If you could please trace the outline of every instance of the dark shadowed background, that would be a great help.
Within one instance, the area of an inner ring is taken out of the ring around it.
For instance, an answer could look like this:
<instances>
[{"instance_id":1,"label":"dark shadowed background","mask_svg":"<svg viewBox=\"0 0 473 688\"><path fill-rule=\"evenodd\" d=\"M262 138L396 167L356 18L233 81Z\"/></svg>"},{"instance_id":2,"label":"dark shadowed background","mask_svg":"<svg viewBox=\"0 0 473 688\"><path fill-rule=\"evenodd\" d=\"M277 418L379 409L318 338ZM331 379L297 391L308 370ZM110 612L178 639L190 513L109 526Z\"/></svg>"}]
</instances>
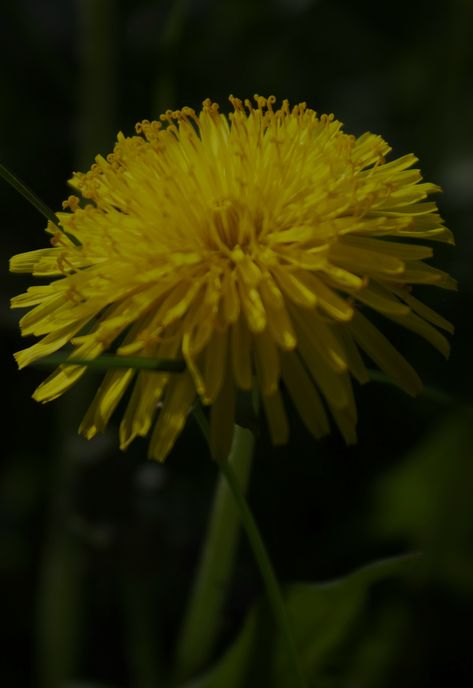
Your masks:
<instances>
[{"instance_id":1,"label":"dark shadowed background","mask_svg":"<svg viewBox=\"0 0 473 688\"><path fill-rule=\"evenodd\" d=\"M435 683L454 687L473 677L472 632L473 588L473 415L471 411L473 150L473 4L467 0L375 2L371 0L76 0L3 0L0 11L0 161L30 185L56 211L69 192L66 182L74 169L86 170L96 154L110 151L118 130L131 135L135 122L185 104L197 108L206 96L224 103L230 93L245 98L257 93L306 102L319 112L333 112L354 135L369 130L383 135L397 154L416 153L426 180L439 183L445 191L438 199L442 216L457 236L457 248L435 246L437 263L460 280L458 294L431 288L417 292L457 327L448 363L422 340L387 327L388 332L420 373L430 391L415 401L379 381L357 391L360 418L358 446L347 449L337 435L315 444L292 413L290 446L272 450L263 427L258 442L250 498L281 580L320 581L339 576L375 558L420 549L425 554L406 579L376 589L348 643L327 665L322 688L427 688ZM1 685L12 687L102 686L152 688L168 664L201 543L217 471L192 419L164 466L147 461L144 439L124 454L117 450L116 426L90 443L78 437L75 430L98 378L93 374L59 402L40 407L30 396L46 372L34 368L18 373L11 354L26 345L18 335L18 312L9 311L8 300L32 281L7 272L11 254L46 246L43 217L1 181L2 458L0 479ZM262 586L248 547L243 541L216 655L224 650Z\"/></svg>"}]
</instances>

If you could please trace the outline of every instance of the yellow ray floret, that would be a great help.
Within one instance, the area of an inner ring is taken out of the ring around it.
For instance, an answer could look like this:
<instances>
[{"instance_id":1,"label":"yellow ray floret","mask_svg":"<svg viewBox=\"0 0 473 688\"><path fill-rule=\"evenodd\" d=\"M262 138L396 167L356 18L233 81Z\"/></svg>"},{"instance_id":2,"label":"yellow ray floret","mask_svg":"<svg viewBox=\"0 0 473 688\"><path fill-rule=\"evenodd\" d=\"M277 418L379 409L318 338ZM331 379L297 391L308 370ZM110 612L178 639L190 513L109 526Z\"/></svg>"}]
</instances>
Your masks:
<instances>
[{"instance_id":1,"label":"yellow ray floret","mask_svg":"<svg viewBox=\"0 0 473 688\"><path fill-rule=\"evenodd\" d=\"M331 416L348 443L355 441L356 411L350 378L367 382L366 357L377 365L408 393L416 394L422 385L414 369L369 320L370 309L421 335L447 356L450 344L437 328L452 332L450 324L411 294L411 284L429 284L448 289L456 288L452 277L424 262L432 257L432 249L414 240L454 241L428 196L440 188L423 181L413 154L386 162L390 148L382 138L367 132L358 138L344 133L341 124L331 115L319 116L303 103L291 108L286 100L277 108L274 98L255 97L253 102L230 98L233 111L222 115L218 105L207 99L198 113L190 108L164 113L159 121L142 121L131 138L120 133L113 152L106 159L99 155L88 173L75 173L71 181L79 196L70 196L57 216L62 231L50 224L51 247L17 255L11 259L11 270L54 280L14 298L11 306L31 308L19 323L23 334L42 337L37 343L15 355L21 368L70 344L72 359L94 358L108 350L123 355L184 358L185 373L121 370L108 372L79 428L88 439L104 429L124 394L130 394L120 427L120 444L123 449L136 437L150 434L149 455L162 461L172 448L197 397L210 408L212 455L221 460L229 449L238 392L258 388L273 443L286 443L289 431L284 405L290 400L314 437L329 433ZM58 368L36 391L33 397L44 402L55 398L72 386L85 370L81 364Z\"/></svg>"}]
</instances>

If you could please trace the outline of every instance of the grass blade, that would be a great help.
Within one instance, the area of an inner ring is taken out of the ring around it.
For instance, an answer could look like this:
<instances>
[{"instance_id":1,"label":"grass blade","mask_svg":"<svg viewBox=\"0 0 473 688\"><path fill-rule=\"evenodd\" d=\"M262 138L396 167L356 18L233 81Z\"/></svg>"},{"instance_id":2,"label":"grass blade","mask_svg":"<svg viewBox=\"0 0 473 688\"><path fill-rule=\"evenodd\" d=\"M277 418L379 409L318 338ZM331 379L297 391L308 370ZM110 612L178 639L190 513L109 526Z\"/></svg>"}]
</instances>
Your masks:
<instances>
[{"instance_id":1,"label":"grass blade","mask_svg":"<svg viewBox=\"0 0 473 688\"><path fill-rule=\"evenodd\" d=\"M2 164L0 162L0 176L16 191L21 195L39 212L50 222L63 233L77 246L81 245L79 241L72 235L68 233L61 227L55 214L33 190L11 172Z\"/></svg>"}]
</instances>

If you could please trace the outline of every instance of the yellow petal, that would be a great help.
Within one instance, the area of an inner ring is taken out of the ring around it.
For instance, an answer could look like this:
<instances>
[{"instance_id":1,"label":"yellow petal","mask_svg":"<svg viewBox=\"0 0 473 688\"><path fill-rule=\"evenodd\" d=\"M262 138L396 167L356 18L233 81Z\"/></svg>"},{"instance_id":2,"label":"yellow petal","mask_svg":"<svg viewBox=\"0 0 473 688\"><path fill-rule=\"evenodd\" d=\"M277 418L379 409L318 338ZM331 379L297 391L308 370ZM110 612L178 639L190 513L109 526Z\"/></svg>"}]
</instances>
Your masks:
<instances>
[{"instance_id":1,"label":"yellow petal","mask_svg":"<svg viewBox=\"0 0 473 688\"><path fill-rule=\"evenodd\" d=\"M299 305L310 308L314 306L317 300L316 296L311 288L307 284L305 279L300 277L305 277L304 273L301 273L297 276L286 268L274 267L272 272L282 291L290 300Z\"/></svg>"},{"instance_id":2,"label":"yellow petal","mask_svg":"<svg viewBox=\"0 0 473 688\"><path fill-rule=\"evenodd\" d=\"M187 373L183 373L172 378L168 386L161 410L150 440L149 451L149 457L163 462L171 450L186 421L189 411L196 395L192 377Z\"/></svg>"},{"instance_id":3,"label":"yellow petal","mask_svg":"<svg viewBox=\"0 0 473 688\"><path fill-rule=\"evenodd\" d=\"M61 275L62 273L57 261L63 252L63 248L47 248L45 249L39 249L16 255L10 259L10 271L16 273L31 273L37 276L46 276Z\"/></svg>"},{"instance_id":4,"label":"yellow petal","mask_svg":"<svg viewBox=\"0 0 473 688\"><path fill-rule=\"evenodd\" d=\"M451 334L455 331L453 325L426 305L408 293L403 292L402 297L409 307L425 320L445 330Z\"/></svg>"},{"instance_id":5,"label":"yellow petal","mask_svg":"<svg viewBox=\"0 0 473 688\"><path fill-rule=\"evenodd\" d=\"M347 368L346 358L344 348L338 336L338 330L332 329L320 316L317 312L307 312L301 309L294 308L290 310L296 326L296 331L299 337L304 337L307 341L308 346L316 352L324 362L328 366L337 372L344 372Z\"/></svg>"},{"instance_id":6,"label":"yellow petal","mask_svg":"<svg viewBox=\"0 0 473 688\"><path fill-rule=\"evenodd\" d=\"M302 364L296 352L290 352L281 354L282 366L282 378L297 411L309 431L317 438L319 438L329 433L329 426L327 416L319 395L314 385L311 381Z\"/></svg>"},{"instance_id":7,"label":"yellow petal","mask_svg":"<svg viewBox=\"0 0 473 688\"><path fill-rule=\"evenodd\" d=\"M238 319L240 310L240 301L236 285L236 279L235 272L227 269L224 274L224 278L222 284L222 306L224 318L227 323L232 324Z\"/></svg>"},{"instance_id":8,"label":"yellow petal","mask_svg":"<svg viewBox=\"0 0 473 688\"><path fill-rule=\"evenodd\" d=\"M35 400L43 403L51 401L59 397L73 385L77 382L80 377L86 372L86 368L82 366L71 366L73 365L58 369L53 373L44 381L38 387L31 397Z\"/></svg>"},{"instance_id":9,"label":"yellow petal","mask_svg":"<svg viewBox=\"0 0 473 688\"><path fill-rule=\"evenodd\" d=\"M365 384L370 380L368 372L357 347L350 332L343 326L339 326L337 329L337 334L343 346L345 358L349 370L354 377L360 384Z\"/></svg>"},{"instance_id":10,"label":"yellow petal","mask_svg":"<svg viewBox=\"0 0 473 688\"><path fill-rule=\"evenodd\" d=\"M378 331L361 313L357 312L350 323L349 327L355 339L368 356L397 384L406 392L414 396L419 393L422 388L422 384L416 372L405 359L392 345L387 338Z\"/></svg>"},{"instance_id":11,"label":"yellow petal","mask_svg":"<svg viewBox=\"0 0 473 688\"><path fill-rule=\"evenodd\" d=\"M422 284L430 284L450 290L456 290L457 286L456 280L445 272L419 261L413 261L406 264L406 268L402 274L396 276L393 282L413 284L419 283Z\"/></svg>"},{"instance_id":12,"label":"yellow petal","mask_svg":"<svg viewBox=\"0 0 473 688\"><path fill-rule=\"evenodd\" d=\"M401 261L408 260L418 260L432 257L433 251L430 247L414 244L410 244L384 239L385 240L366 237L348 236L350 237L344 237L343 242L344 245L371 251L389 256L398 257Z\"/></svg>"},{"instance_id":13,"label":"yellow petal","mask_svg":"<svg viewBox=\"0 0 473 688\"><path fill-rule=\"evenodd\" d=\"M342 408L332 408L331 411L336 423L344 438L347 445L355 444L357 440L356 429L357 419L356 406L354 400Z\"/></svg>"},{"instance_id":14,"label":"yellow petal","mask_svg":"<svg viewBox=\"0 0 473 688\"><path fill-rule=\"evenodd\" d=\"M29 347L14 354L15 359L20 369L39 359L54 353L67 344L76 333L81 330L88 320L81 321L70 323L62 329L58 329L42 338L39 342Z\"/></svg>"},{"instance_id":15,"label":"yellow petal","mask_svg":"<svg viewBox=\"0 0 473 688\"><path fill-rule=\"evenodd\" d=\"M318 305L329 315L338 320L347 321L351 319L353 315L353 309L349 302L341 297L314 274L310 273L300 274L300 278L311 291Z\"/></svg>"},{"instance_id":16,"label":"yellow petal","mask_svg":"<svg viewBox=\"0 0 473 688\"><path fill-rule=\"evenodd\" d=\"M89 439L104 430L112 414L122 397L125 391L135 374L135 370L111 370L107 372L100 386L92 403L86 413L79 428L79 432Z\"/></svg>"},{"instance_id":17,"label":"yellow petal","mask_svg":"<svg viewBox=\"0 0 473 688\"><path fill-rule=\"evenodd\" d=\"M388 255L380 250L374 250L363 247L363 242L357 245L353 243L351 244L344 240L332 245L330 252L330 260L336 264L346 269L369 274L378 274L397 275L403 272L404 268L404 261L394 256Z\"/></svg>"},{"instance_id":18,"label":"yellow petal","mask_svg":"<svg viewBox=\"0 0 473 688\"><path fill-rule=\"evenodd\" d=\"M238 282L241 305L249 328L251 332L256 333L262 332L266 326L266 314L261 297L257 289L253 287L249 288L242 282Z\"/></svg>"},{"instance_id":19,"label":"yellow petal","mask_svg":"<svg viewBox=\"0 0 473 688\"><path fill-rule=\"evenodd\" d=\"M447 339L437 330L427 322L412 312L410 312L404 315L390 314L386 313L386 317L396 322L400 325L420 335L428 341L447 358L448 358L450 350L450 345Z\"/></svg>"},{"instance_id":20,"label":"yellow petal","mask_svg":"<svg viewBox=\"0 0 473 688\"><path fill-rule=\"evenodd\" d=\"M317 350L310 346L310 342L304 335L300 336L298 350L305 365L320 390L329 403L331 407L341 408L348 403L345 387L341 378L347 373L335 373L332 367L328 366L325 361L321 358Z\"/></svg>"},{"instance_id":21,"label":"yellow petal","mask_svg":"<svg viewBox=\"0 0 473 688\"><path fill-rule=\"evenodd\" d=\"M409 308L403 303L391 292L379 285L372 280L368 286L355 294L357 300L384 314L388 315L392 314L401 316L409 314Z\"/></svg>"},{"instance_id":22,"label":"yellow petal","mask_svg":"<svg viewBox=\"0 0 473 688\"><path fill-rule=\"evenodd\" d=\"M289 436L289 428L286 414L282 398L278 389L273 395L261 395L262 402L268 425L269 432L271 440L274 445L281 445L287 443Z\"/></svg>"},{"instance_id":23,"label":"yellow petal","mask_svg":"<svg viewBox=\"0 0 473 688\"><path fill-rule=\"evenodd\" d=\"M45 301L50 298L57 296L59 291L58 285L64 284L64 292L67 288L65 280L56 282L46 285L29 287L25 293L13 297L10 302L11 308L23 308L37 305Z\"/></svg>"},{"instance_id":24,"label":"yellow petal","mask_svg":"<svg viewBox=\"0 0 473 688\"><path fill-rule=\"evenodd\" d=\"M280 366L278 351L273 339L267 331L255 336L254 334L253 339L256 371L258 380L258 385L263 394L269 395L274 394L277 390Z\"/></svg>"},{"instance_id":25,"label":"yellow petal","mask_svg":"<svg viewBox=\"0 0 473 688\"><path fill-rule=\"evenodd\" d=\"M126 449L133 440L138 436L146 436L150 430L152 422L158 408L158 403L161 398L167 383L170 377L169 374L152 371L140 371L136 381L119 429L120 449Z\"/></svg>"},{"instance_id":26,"label":"yellow petal","mask_svg":"<svg viewBox=\"0 0 473 688\"><path fill-rule=\"evenodd\" d=\"M223 383L225 375L227 374L227 354L228 332L221 332L215 331L206 348L205 353L204 374L203 372L204 390L203 401L207 404L213 403Z\"/></svg>"},{"instance_id":27,"label":"yellow petal","mask_svg":"<svg viewBox=\"0 0 473 688\"><path fill-rule=\"evenodd\" d=\"M331 284L337 288L342 288L348 290L360 290L365 284L365 280L356 275L351 272L339 267L329 264L323 267L323 274L328 277Z\"/></svg>"}]
</instances>

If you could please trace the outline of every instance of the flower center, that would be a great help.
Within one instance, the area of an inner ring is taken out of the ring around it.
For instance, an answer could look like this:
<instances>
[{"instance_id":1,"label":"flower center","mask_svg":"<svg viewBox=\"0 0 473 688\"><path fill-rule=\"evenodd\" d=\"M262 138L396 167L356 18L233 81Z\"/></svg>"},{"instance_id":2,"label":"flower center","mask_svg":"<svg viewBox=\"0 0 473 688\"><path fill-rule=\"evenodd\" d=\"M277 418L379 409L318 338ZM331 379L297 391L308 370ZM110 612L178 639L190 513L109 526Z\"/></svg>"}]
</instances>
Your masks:
<instances>
[{"instance_id":1,"label":"flower center","mask_svg":"<svg viewBox=\"0 0 473 688\"><path fill-rule=\"evenodd\" d=\"M223 244L231 250L237 244L241 244L241 233L240 229L242 212L237 200L229 198L222 198L216 202L213 209L211 218L212 228L217 243L221 246Z\"/></svg>"},{"instance_id":2,"label":"flower center","mask_svg":"<svg viewBox=\"0 0 473 688\"><path fill-rule=\"evenodd\" d=\"M260 238L262 227L262 217L249 208L245 202L231 197L222 197L213 204L208 222L208 231L207 235L209 247L214 250L222 251L226 255L233 253L234 249L248 249L256 244Z\"/></svg>"}]
</instances>

